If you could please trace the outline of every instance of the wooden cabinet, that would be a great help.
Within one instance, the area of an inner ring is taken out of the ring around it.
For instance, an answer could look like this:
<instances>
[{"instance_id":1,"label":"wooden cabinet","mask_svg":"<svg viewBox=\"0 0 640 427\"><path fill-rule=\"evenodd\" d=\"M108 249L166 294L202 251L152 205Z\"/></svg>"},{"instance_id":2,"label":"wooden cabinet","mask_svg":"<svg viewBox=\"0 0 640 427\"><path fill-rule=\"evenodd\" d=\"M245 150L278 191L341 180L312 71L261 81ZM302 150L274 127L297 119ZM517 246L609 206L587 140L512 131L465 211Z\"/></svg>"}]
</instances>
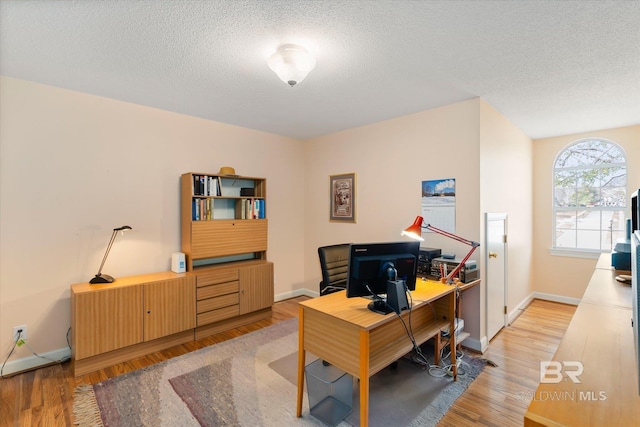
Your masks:
<instances>
[{"instance_id":1,"label":"wooden cabinet","mask_svg":"<svg viewBox=\"0 0 640 427\"><path fill-rule=\"evenodd\" d=\"M226 265L211 268L197 272L197 300L196 304L197 310L197 326L201 326L224 320L239 315L239 269L237 265L226 266Z\"/></svg>"},{"instance_id":2,"label":"wooden cabinet","mask_svg":"<svg viewBox=\"0 0 640 427\"><path fill-rule=\"evenodd\" d=\"M129 286L110 289L99 289L94 291L76 292L72 289L72 347L75 359L79 360L143 342L143 334L142 286Z\"/></svg>"},{"instance_id":3,"label":"wooden cabinet","mask_svg":"<svg viewBox=\"0 0 640 427\"><path fill-rule=\"evenodd\" d=\"M271 262L263 264L246 266L239 269L239 298L240 314L245 314L267 308L272 306L274 298L273 265Z\"/></svg>"},{"instance_id":4,"label":"wooden cabinet","mask_svg":"<svg viewBox=\"0 0 640 427\"><path fill-rule=\"evenodd\" d=\"M181 175L181 215L182 251L186 254L187 270L210 265L225 261L226 257L234 256L244 259L266 259L267 242L266 191L266 179L262 178L209 174L190 172Z\"/></svg>"},{"instance_id":5,"label":"wooden cabinet","mask_svg":"<svg viewBox=\"0 0 640 427\"><path fill-rule=\"evenodd\" d=\"M153 283L147 283L143 285L144 316L144 329L143 340L148 341L195 328L195 281L193 277L186 276L181 278L165 280Z\"/></svg>"},{"instance_id":6,"label":"wooden cabinet","mask_svg":"<svg viewBox=\"0 0 640 427\"><path fill-rule=\"evenodd\" d=\"M262 178L235 176L190 172L181 175L181 230L182 250L186 256L187 270L196 277L196 328L195 335L197 339L270 316L274 298L274 268L272 263L267 261L268 223L266 217L266 179Z\"/></svg>"},{"instance_id":7,"label":"wooden cabinet","mask_svg":"<svg viewBox=\"0 0 640 427\"><path fill-rule=\"evenodd\" d=\"M187 272L180 274L167 272L120 278L109 284L80 283L71 286L71 341L74 372L76 376L245 324L270 317L274 298L274 266L266 260L268 225L266 217L266 179L259 178L189 172L181 175L181 230L182 250L186 256Z\"/></svg>"},{"instance_id":8,"label":"wooden cabinet","mask_svg":"<svg viewBox=\"0 0 640 427\"><path fill-rule=\"evenodd\" d=\"M197 300L196 305L197 316L196 339L197 339L270 316L274 298L273 263L263 260L253 260L227 263L202 269L195 270L193 274L197 277Z\"/></svg>"},{"instance_id":9,"label":"wooden cabinet","mask_svg":"<svg viewBox=\"0 0 640 427\"><path fill-rule=\"evenodd\" d=\"M159 273L119 278L111 284L99 284L79 283L71 286L71 339L72 357L74 364L74 375L80 375L168 347L193 340L195 324L195 279L194 275L163 272Z\"/></svg>"}]
</instances>

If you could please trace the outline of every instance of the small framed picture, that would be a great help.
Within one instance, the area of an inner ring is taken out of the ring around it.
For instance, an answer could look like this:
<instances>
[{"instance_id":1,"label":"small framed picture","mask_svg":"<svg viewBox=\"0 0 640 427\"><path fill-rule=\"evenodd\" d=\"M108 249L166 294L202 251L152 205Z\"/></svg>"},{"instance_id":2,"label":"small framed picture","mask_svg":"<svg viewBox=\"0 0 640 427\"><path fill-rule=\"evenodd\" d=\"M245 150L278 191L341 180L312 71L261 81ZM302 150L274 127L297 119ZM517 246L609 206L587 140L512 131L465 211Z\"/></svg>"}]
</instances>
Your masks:
<instances>
[{"instance_id":1,"label":"small framed picture","mask_svg":"<svg viewBox=\"0 0 640 427\"><path fill-rule=\"evenodd\" d=\"M356 209L356 173L346 173L348 174L334 175L330 175L330 221L347 222L356 223L355 213Z\"/></svg>"}]
</instances>

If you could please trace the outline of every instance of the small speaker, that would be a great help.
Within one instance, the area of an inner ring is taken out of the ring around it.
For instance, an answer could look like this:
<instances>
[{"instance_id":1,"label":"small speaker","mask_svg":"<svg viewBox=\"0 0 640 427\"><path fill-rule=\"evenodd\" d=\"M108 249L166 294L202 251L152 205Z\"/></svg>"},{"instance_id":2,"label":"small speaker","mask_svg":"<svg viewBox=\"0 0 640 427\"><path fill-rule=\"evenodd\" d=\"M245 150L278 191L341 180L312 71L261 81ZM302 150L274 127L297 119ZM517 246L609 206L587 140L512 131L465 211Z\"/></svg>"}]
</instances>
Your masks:
<instances>
[{"instance_id":1,"label":"small speaker","mask_svg":"<svg viewBox=\"0 0 640 427\"><path fill-rule=\"evenodd\" d=\"M172 252L171 265L171 271L175 272L176 273L184 273L186 270L185 254L180 252L174 252L173 254Z\"/></svg>"},{"instance_id":2,"label":"small speaker","mask_svg":"<svg viewBox=\"0 0 640 427\"><path fill-rule=\"evenodd\" d=\"M394 281L388 280L387 283L387 304L392 310L398 314L400 314L401 311L409 309L408 301L405 289L405 282L402 280L398 280Z\"/></svg>"}]
</instances>

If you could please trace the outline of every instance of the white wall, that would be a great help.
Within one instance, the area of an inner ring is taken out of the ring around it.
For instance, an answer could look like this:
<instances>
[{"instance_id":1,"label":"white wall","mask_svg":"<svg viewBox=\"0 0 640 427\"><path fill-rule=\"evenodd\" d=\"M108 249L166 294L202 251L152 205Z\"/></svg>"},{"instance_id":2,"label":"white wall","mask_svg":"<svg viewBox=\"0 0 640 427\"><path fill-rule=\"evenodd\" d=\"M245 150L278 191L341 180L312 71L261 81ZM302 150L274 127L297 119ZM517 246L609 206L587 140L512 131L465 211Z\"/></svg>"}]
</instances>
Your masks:
<instances>
[{"instance_id":1,"label":"white wall","mask_svg":"<svg viewBox=\"0 0 640 427\"><path fill-rule=\"evenodd\" d=\"M533 239L533 289L537 292L549 295L580 299L586 289L596 263L596 259L589 259L550 255L549 251L552 244L552 177L553 167L557 154L568 145L582 138L592 137L609 139L622 147L626 152L628 163L628 191L640 189L640 125L535 140L533 145L534 183L533 228L535 232Z\"/></svg>"},{"instance_id":2,"label":"white wall","mask_svg":"<svg viewBox=\"0 0 640 427\"><path fill-rule=\"evenodd\" d=\"M484 213L506 213L508 217L507 289L507 312L513 312L531 293L530 281L532 257L532 195L533 185L532 140L486 102L481 101L481 147L480 151L481 165L481 211L483 216L481 244L486 244L484 229ZM481 269L486 285L486 250L482 259ZM484 304L478 306L481 310L480 319L484 322L486 318Z\"/></svg>"},{"instance_id":3,"label":"white wall","mask_svg":"<svg viewBox=\"0 0 640 427\"><path fill-rule=\"evenodd\" d=\"M303 282L304 180L303 147L298 140L10 78L0 77L0 347L3 359L11 348L12 326L28 324L29 344L38 354L67 348L66 334L70 324L69 284L88 281L97 271L113 228L126 224L133 227L132 231L118 237L103 271L116 277L170 270L170 253L180 250L179 204L179 178L182 173L191 171L216 173L221 166L233 166L238 174L267 178L269 233L268 257L275 264L275 294L288 294ZM32 353L23 347L16 349L12 359L27 358Z\"/></svg>"}]
</instances>

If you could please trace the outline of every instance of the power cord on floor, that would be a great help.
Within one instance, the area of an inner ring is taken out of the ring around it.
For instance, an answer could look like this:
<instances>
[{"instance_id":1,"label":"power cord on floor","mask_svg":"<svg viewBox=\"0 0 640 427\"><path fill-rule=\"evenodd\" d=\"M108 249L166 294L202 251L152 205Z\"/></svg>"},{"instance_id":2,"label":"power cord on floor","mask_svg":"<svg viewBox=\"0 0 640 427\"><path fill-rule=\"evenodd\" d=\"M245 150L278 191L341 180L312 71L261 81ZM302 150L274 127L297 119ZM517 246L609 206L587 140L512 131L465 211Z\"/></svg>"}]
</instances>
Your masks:
<instances>
[{"instance_id":1,"label":"power cord on floor","mask_svg":"<svg viewBox=\"0 0 640 427\"><path fill-rule=\"evenodd\" d=\"M15 340L11 349L5 360L0 368L0 378L5 379L9 378L10 377L5 377L3 373L4 368L7 362L13 353L18 344L20 338L22 333L23 332L19 331L16 340Z\"/></svg>"},{"instance_id":2,"label":"power cord on floor","mask_svg":"<svg viewBox=\"0 0 640 427\"><path fill-rule=\"evenodd\" d=\"M28 350L35 356L42 359L55 363L64 363L70 359L70 357L65 357L61 359L53 359L37 354L29 345L27 341L23 336L23 331L20 329L17 330L17 335L14 340L12 347L7 356L3 362L0 368L0 378L5 379L9 378L14 375L6 376L4 374L4 368L8 360L9 360L16 348L25 345ZM71 348L69 338L71 328L69 328L66 335L68 347Z\"/></svg>"},{"instance_id":3,"label":"power cord on floor","mask_svg":"<svg viewBox=\"0 0 640 427\"><path fill-rule=\"evenodd\" d=\"M413 354L411 358L413 362L422 366L426 369L429 369L429 373L433 376L438 376L443 377L447 375L446 371L444 371L442 367L432 364L427 357L422 351L421 347L417 343L414 336L411 322L411 318L413 303L412 296L405 284L405 291L409 299L409 311L408 315L409 327L405 324L404 320L400 314L396 313L403 325L413 345ZM436 313L435 309L431 303L428 303L433 312L434 318L436 317Z\"/></svg>"}]
</instances>

